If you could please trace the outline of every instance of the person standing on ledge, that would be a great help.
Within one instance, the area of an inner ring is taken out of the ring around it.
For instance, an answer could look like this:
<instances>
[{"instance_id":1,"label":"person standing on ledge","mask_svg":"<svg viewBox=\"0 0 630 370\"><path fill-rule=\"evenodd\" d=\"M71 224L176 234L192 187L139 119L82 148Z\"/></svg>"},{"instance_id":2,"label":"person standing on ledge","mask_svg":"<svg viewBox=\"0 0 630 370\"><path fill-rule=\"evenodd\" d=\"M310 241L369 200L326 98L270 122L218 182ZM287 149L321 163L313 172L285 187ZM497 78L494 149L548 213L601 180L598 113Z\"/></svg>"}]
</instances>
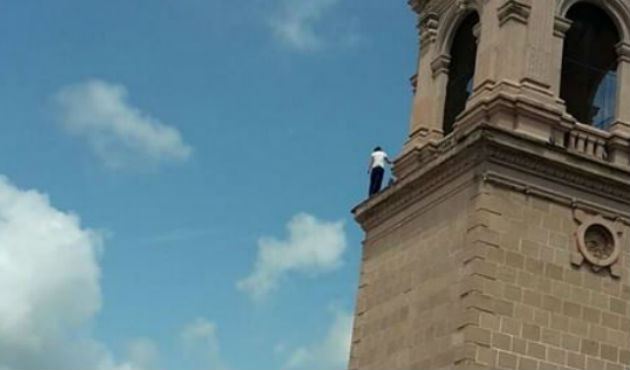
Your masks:
<instances>
[{"instance_id":1,"label":"person standing on ledge","mask_svg":"<svg viewBox=\"0 0 630 370\"><path fill-rule=\"evenodd\" d=\"M381 147L376 147L373 151L371 155L370 162L368 169L368 173L370 177L369 196L371 196L379 192L380 192L384 176L385 168L386 163L391 165L392 163L385 152L383 151Z\"/></svg>"}]
</instances>

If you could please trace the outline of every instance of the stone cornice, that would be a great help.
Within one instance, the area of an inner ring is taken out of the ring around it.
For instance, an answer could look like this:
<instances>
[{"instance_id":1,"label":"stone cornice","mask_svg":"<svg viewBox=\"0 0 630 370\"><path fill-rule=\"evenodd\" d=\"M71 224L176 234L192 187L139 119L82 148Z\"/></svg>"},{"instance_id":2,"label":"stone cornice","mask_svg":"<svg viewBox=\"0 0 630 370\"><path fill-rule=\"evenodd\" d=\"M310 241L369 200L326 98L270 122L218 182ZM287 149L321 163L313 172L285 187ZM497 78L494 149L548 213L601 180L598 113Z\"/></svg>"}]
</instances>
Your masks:
<instances>
[{"instance_id":1,"label":"stone cornice","mask_svg":"<svg viewBox=\"0 0 630 370\"><path fill-rule=\"evenodd\" d=\"M444 54L437 57L431 62L431 66L432 74L434 78L441 74L448 74L450 66L451 60L450 56Z\"/></svg>"},{"instance_id":2,"label":"stone cornice","mask_svg":"<svg viewBox=\"0 0 630 370\"><path fill-rule=\"evenodd\" d=\"M547 188L537 188L535 179L542 179L547 182L560 185L575 193L587 193L605 199L610 203L630 207L630 172L601 162L592 161L587 158L575 156L559 148L536 142L501 129L487 126L480 126L465 137L457 141L447 139L437 146L429 146L425 148L433 153L427 158L422 150L408 154L419 158L424 157L429 160L416 170L380 194L362 203L353 210L356 218L364 229L370 229L391 218L399 212L425 198L467 171L478 168L474 174L484 181L492 176L484 164L498 164L499 168L524 174L531 181L511 180L515 183L523 182L522 187L531 193L554 193ZM629 219L625 221L630 223L630 213L613 209L606 210L573 198L568 194L555 194L556 198L564 197L564 203L569 201L606 214L622 214ZM492 175L496 179L510 177L501 172L494 169Z\"/></svg>"},{"instance_id":3,"label":"stone cornice","mask_svg":"<svg viewBox=\"0 0 630 370\"><path fill-rule=\"evenodd\" d=\"M619 62L621 62L630 63L630 44L625 42L621 42L616 45L616 50L618 57Z\"/></svg>"},{"instance_id":4,"label":"stone cornice","mask_svg":"<svg viewBox=\"0 0 630 370\"><path fill-rule=\"evenodd\" d=\"M531 11L531 5L522 0L506 0L505 3L498 8L497 12L499 20L499 25L502 25L509 21L516 21L525 24L528 22Z\"/></svg>"},{"instance_id":5,"label":"stone cornice","mask_svg":"<svg viewBox=\"0 0 630 370\"><path fill-rule=\"evenodd\" d=\"M613 220L619 217L618 213L614 212L609 209L601 207L595 203L577 200L553 189L546 189L537 187L533 187L522 181L490 171L488 171L484 176L483 180L488 183L500 186L535 197L549 200L555 203L564 205L571 208L583 210L585 209L593 211L606 217Z\"/></svg>"},{"instance_id":6,"label":"stone cornice","mask_svg":"<svg viewBox=\"0 0 630 370\"><path fill-rule=\"evenodd\" d=\"M570 20L566 18L558 16L556 16L554 22L554 36L562 38L564 38L566 33L570 28L573 22Z\"/></svg>"},{"instance_id":7,"label":"stone cornice","mask_svg":"<svg viewBox=\"0 0 630 370\"><path fill-rule=\"evenodd\" d=\"M581 166L571 166L557 158L541 158L514 148L504 147L492 145L489 150L488 160L495 163L499 163L517 170L522 171L534 176L547 178L562 184L569 184L574 188L599 195L606 198L613 199L626 203L630 205L630 173L625 172L625 180L603 176L603 173L594 173L585 169Z\"/></svg>"},{"instance_id":8,"label":"stone cornice","mask_svg":"<svg viewBox=\"0 0 630 370\"><path fill-rule=\"evenodd\" d=\"M423 48L432 43L437 39L439 23L439 16L435 13L429 13L422 16L418 25L420 36L420 41Z\"/></svg>"},{"instance_id":9,"label":"stone cornice","mask_svg":"<svg viewBox=\"0 0 630 370\"><path fill-rule=\"evenodd\" d=\"M437 161L430 166L418 177L416 173L409 178L401 180L392 187L356 207L353 211L357 220L365 229L369 229L385 220L390 218L401 210L406 208L428 194L438 189L445 183L479 163L480 157L480 151L471 151L462 160L454 161Z\"/></svg>"},{"instance_id":10,"label":"stone cornice","mask_svg":"<svg viewBox=\"0 0 630 370\"><path fill-rule=\"evenodd\" d=\"M470 0L456 0L456 7L458 12L465 12L474 9L473 2Z\"/></svg>"},{"instance_id":11,"label":"stone cornice","mask_svg":"<svg viewBox=\"0 0 630 370\"><path fill-rule=\"evenodd\" d=\"M409 80L412 90L413 94L415 94L417 91L418 79L418 75L417 73L413 75L409 78Z\"/></svg>"},{"instance_id":12,"label":"stone cornice","mask_svg":"<svg viewBox=\"0 0 630 370\"><path fill-rule=\"evenodd\" d=\"M412 10L418 14L419 14L423 11L427 4L430 0L408 0L408 3Z\"/></svg>"}]
</instances>

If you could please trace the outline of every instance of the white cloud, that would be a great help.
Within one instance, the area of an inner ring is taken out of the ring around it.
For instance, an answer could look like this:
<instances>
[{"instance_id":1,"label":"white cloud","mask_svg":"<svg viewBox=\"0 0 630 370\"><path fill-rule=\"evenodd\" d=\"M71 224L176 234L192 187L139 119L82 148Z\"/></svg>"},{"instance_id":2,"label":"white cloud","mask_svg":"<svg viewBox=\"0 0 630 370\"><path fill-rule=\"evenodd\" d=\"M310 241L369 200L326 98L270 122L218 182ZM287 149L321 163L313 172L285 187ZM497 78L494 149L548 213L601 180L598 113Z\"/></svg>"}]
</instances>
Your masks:
<instances>
[{"instance_id":1,"label":"white cloud","mask_svg":"<svg viewBox=\"0 0 630 370\"><path fill-rule=\"evenodd\" d=\"M353 318L351 314L341 311L336 311L334 320L325 337L320 341L307 346L298 348L294 350L285 363L282 369L289 370L342 370L347 368L349 358Z\"/></svg>"},{"instance_id":2,"label":"white cloud","mask_svg":"<svg viewBox=\"0 0 630 370\"><path fill-rule=\"evenodd\" d=\"M309 51L318 49L323 46L324 41L317 29L317 25L325 14L331 10L340 0L280 0L277 12L270 21L270 25L274 34L280 41L293 48L304 51Z\"/></svg>"},{"instance_id":3,"label":"white cloud","mask_svg":"<svg viewBox=\"0 0 630 370\"><path fill-rule=\"evenodd\" d=\"M195 359L197 365L214 370L225 369L221 356L216 324L204 318L198 318L193 322L184 327L180 336L185 349L186 354L190 357Z\"/></svg>"},{"instance_id":4,"label":"white cloud","mask_svg":"<svg viewBox=\"0 0 630 370\"><path fill-rule=\"evenodd\" d=\"M101 307L100 270L97 260L102 246L102 239L98 232L82 228L78 216L60 211L52 207L47 196L33 190L25 191L14 186L4 177L0 175L0 291L2 295L0 302L0 370L139 370L130 364L116 365L108 350L89 336L89 323Z\"/></svg>"},{"instance_id":5,"label":"white cloud","mask_svg":"<svg viewBox=\"0 0 630 370\"><path fill-rule=\"evenodd\" d=\"M254 271L247 277L237 283L237 288L247 293L255 300L263 299L273 290L277 287L279 280L288 273L296 272L314 275L333 270L341 266L343 254L347 246L343 222L328 222L320 220L310 215L302 213L294 216L287 226L289 234L287 240L278 240L274 238L261 238L258 243L258 255L254 267Z\"/></svg>"},{"instance_id":6,"label":"white cloud","mask_svg":"<svg viewBox=\"0 0 630 370\"><path fill-rule=\"evenodd\" d=\"M60 112L60 120L63 126L69 133L86 139L95 153L108 167L117 168L132 166L153 166L159 163L185 161L191 156L192 148L184 142L179 131L175 128L167 125L141 111L127 102L128 92L124 86L100 80L89 80L84 82L64 87L54 95L53 100Z\"/></svg>"},{"instance_id":7,"label":"white cloud","mask_svg":"<svg viewBox=\"0 0 630 370\"><path fill-rule=\"evenodd\" d=\"M150 370L154 370L158 369L159 357L159 352L156 345L152 340L145 338L138 338L127 344L127 356L128 362L139 369Z\"/></svg>"}]
</instances>

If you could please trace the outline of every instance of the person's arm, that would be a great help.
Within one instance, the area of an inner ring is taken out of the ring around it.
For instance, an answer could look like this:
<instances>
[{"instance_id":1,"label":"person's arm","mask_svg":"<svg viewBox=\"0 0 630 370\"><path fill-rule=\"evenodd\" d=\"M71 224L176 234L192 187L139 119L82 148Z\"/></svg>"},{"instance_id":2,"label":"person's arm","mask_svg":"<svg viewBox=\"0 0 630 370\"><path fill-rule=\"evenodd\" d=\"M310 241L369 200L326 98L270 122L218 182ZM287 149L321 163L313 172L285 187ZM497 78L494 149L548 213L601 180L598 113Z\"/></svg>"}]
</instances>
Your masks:
<instances>
[{"instance_id":1,"label":"person's arm","mask_svg":"<svg viewBox=\"0 0 630 370\"><path fill-rule=\"evenodd\" d=\"M367 172L369 174L371 171L373 165L374 159L371 155L370 159Z\"/></svg>"},{"instance_id":2,"label":"person's arm","mask_svg":"<svg viewBox=\"0 0 630 370\"><path fill-rule=\"evenodd\" d=\"M386 153L384 160L385 158L386 163L390 164L391 165L393 164L393 160L392 162L387 154Z\"/></svg>"}]
</instances>

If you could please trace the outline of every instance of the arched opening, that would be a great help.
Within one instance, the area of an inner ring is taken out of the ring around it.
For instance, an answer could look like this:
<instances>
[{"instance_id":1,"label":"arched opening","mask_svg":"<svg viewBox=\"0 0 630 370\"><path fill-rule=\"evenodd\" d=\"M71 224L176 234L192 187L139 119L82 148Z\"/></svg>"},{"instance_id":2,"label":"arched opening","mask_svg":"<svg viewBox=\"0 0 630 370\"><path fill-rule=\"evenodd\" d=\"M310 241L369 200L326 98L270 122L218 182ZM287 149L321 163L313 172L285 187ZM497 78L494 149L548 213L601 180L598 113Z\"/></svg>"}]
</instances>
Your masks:
<instances>
[{"instance_id":1,"label":"arched opening","mask_svg":"<svg viewBox=\"0 0 630 370\"><path fill-rule=\"evenodd\" d=\"M620 40L619 32L611 19L603 9L588 3L579 3L568 9L567 18L573 22L566 35L563 55L560 97L565 101L567 110L578 122L595 126L599 128L605 129L614 121L617 101L617 57L616 46Z\"/></svg>"},{"instance_id":2,"label":"arched opening","mask_svg":"<svg viewBox=\"0 0 630 370\"><path fill-rule=\"evenodd\" d=\"M477 13L473 12L465 18L458 28L452 42L450 50L450 58L449 75L444 112L443 130L445 135L449 134L453 130L453 126L457 116L465 109L466 102L472 91L473 78L475 69L477 50L477 42L474 32L474 28L479 22L479 17Z\"/></svg>"}]
</instances>

